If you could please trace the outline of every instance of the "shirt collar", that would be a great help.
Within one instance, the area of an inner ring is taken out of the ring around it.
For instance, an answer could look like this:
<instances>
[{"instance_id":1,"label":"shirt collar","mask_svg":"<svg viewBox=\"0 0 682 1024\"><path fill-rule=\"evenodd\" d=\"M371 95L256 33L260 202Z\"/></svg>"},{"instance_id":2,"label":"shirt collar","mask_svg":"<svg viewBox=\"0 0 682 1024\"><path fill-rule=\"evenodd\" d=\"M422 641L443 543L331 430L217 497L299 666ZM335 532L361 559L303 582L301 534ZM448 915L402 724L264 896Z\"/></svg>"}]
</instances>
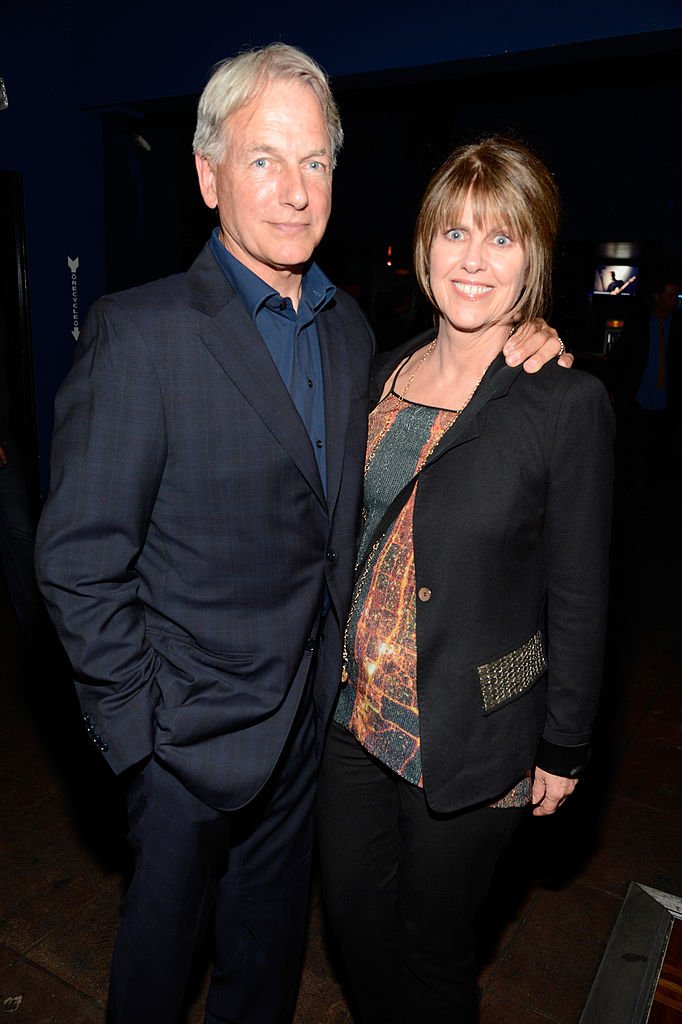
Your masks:
<instances>
[{"instance_id":1,"label":"shirt collar","mask_svg":"<svg viewBox=\"0 0 682 1024\"><path fill-rule=\"evenodd\" d=\"M217 226L210 237L210 247L218 264L243 301L249 314L254 321L259 310L272 298L282 299L278 292L259 277L232 255L220 240ZM331 301L335 293L335 286L313 261L308 267L302 278L300 308L305 303L314 315Z\"/></svg>"}]
</instances>

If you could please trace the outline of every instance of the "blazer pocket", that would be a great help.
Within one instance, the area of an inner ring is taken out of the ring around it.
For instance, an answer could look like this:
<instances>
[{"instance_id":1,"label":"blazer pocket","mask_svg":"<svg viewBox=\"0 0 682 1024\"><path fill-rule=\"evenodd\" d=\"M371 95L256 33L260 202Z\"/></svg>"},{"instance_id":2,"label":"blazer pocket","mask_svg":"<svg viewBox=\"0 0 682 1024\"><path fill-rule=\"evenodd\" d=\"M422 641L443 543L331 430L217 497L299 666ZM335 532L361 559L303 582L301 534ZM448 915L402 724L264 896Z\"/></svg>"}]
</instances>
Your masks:
<instances>
[{"instance_id":1,"label":"blazer pocket","mask_svg":"<svg viewBox=\"0 0 682 1024\"><path fill-rule=\"evenodd\" d=\"M541 631L537 631L531 638L518 648L490 662L477 667L483 707L483 714L487 715L521 696L531 689L547 668Z\"/></svg>"},{"instance_id":2,"label":"blazer pocket","mask_svg":"<svg viewBox=\"0 0 682 1024\"><path fill-rule=\"evenodd\" d=\"M190 706L214 693L217 684L233 688L235 679L253 676L254 653L245 651L215 651L200 646L188 638L165 632L148 630L148 636L161 660L156 676L156 682L165 708Z\"/></svg>"}]
</instances>

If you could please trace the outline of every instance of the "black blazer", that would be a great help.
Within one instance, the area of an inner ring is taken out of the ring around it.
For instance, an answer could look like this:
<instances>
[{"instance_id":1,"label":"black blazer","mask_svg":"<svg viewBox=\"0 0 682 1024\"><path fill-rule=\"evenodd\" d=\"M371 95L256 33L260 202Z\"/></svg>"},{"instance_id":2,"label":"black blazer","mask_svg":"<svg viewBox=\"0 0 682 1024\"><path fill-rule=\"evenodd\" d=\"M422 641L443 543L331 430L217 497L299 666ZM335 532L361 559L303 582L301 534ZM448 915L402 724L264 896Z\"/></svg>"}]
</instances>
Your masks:
<instances>
[{"instance_id":1,"label":"black blazer","mask_svg":"<svg viewBox=\"0 0 682 1024\"><path fill-rule=\"evenodd\" d=\"M367 385L373 342L370 329L355 302L341 291L318 318L325 391L328 481L326 499L309 438L265 345L207 246L188 272L102 299L94 305L80 340L75 362L57 397L51 487L38 530L36 560L39 582L76 675L77 689L88 731L116 773L154 752L201 799L223 809L237 808L252 799L267 779L285 743L318 641L318 620L326 584L331 603L318 656L322 665L314 697L321 726L326 722L336 690L341 629L351 588L368 408Z\"/></svg>"},{"instance_id":2,"label":"black blazer","mask_svg":"<svg viewBox=\"0 0 682 1024\"><path fill-rule=\"evenodd\" d=\"M604 386L593 376L552 363L533 376L507 366L500 355L486 373L475 402L488 395L476 413L462 414L431 456L418 480L413 526L417 597L417 680L424 787L428 803L436 812L449 812L495 798L518 780L536 763L555 774L575 775L584 764L600 687L606 618L612 485L613 416ZM375 403L401 359L434 336L432 332L376 359L370 393Z\"/></svg>"}]
</instances>

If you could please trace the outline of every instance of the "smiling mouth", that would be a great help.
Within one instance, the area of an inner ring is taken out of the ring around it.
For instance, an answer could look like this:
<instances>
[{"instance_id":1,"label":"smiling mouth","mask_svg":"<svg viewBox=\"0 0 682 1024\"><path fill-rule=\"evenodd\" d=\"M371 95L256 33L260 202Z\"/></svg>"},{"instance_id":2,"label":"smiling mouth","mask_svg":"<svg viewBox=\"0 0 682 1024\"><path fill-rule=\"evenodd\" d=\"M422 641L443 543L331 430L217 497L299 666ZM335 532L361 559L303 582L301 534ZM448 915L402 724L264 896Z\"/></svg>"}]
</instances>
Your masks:
<instances>
[{"instance_id":1,"label":"smiling mouth","mask_svg":"<svg viewBox=\"0 0 682 1024\"><path fill-rule=\"evenodd\" d=\"M493 290L492 286L468 283L460 281L452 281L455 291L471 299L475 299L483 295L487 294Z\"/></svg>"}]
</instances>

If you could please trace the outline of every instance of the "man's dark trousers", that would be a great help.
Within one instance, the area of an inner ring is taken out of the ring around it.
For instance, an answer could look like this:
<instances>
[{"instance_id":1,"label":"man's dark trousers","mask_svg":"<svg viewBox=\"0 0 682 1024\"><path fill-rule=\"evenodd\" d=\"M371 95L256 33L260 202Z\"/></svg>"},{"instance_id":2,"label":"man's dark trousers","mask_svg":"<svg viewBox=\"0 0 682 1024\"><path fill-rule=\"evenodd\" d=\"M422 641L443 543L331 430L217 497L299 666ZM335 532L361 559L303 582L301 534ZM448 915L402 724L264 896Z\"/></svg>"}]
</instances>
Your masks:
<instances>
[{"instance_id":1,"label":"man's dark trousers","mask_svg":"<svg viewBox=\"0 0 682 1024\"><path fill-rule=\"evenodd\" d=\"M200 802L155 759L149 761L131 783L129 794L130 841L137 855L136 869L124 903L123 916L112 963L109 1018L111 1024L175 1024L179 1020L195 944L212 909L215 914L215 963L206 1009L206 1024L282 1024L292 1016L298 985L308 904L312 840L312 816L317 768L312 701L306 691L293 728L274 773L259 796L245 810L221 813Z\"/></svg>"}]
</instances>

